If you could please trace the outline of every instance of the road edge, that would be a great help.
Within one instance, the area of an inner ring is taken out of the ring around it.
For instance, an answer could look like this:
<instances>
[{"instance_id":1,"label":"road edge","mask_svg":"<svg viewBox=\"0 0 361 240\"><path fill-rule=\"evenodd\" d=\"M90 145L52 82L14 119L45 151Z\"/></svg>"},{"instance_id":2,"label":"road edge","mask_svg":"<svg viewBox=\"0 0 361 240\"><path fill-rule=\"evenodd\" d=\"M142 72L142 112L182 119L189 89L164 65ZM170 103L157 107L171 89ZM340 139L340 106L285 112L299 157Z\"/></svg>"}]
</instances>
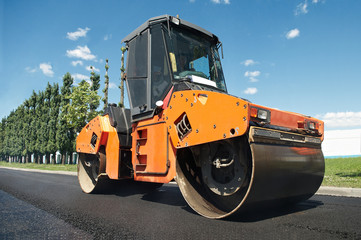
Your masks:
<instances>
[{"instance_id":1,"label":"road edge","mask_svg":"<svg viewBox=\"0 0 361 240\"><path fill-rule=\"evenodd\" d=\"M31 172L48 173L53 174L57 174L68 175L77 176L77 172L65 171L60 171L48 170L32 169L20 168L10 167L0 166L0 168L2 168L14 170L24 171Z\"/></svg>"}]
</instances>

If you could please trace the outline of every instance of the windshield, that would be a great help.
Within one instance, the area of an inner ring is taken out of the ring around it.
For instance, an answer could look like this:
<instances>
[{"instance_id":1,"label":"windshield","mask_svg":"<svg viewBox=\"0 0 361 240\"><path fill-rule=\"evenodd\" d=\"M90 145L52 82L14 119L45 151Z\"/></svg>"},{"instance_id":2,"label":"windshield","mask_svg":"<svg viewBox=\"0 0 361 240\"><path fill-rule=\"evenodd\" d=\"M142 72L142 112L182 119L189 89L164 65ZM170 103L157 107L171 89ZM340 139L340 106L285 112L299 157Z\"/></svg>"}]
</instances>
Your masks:
<instances>
[{"instance_id":1,"label":"windshield","mask_svg":"<svg viewBox=\"0 0 361 240\"><path fill-rule=\"evenodd\" d=\"M168 35L166 33L168 46L169 56L174 79L193 78L198 80L196 82L211 86L216 86L217 88L226 92L226 88L223 73L219 56L217 46L209 40L205 38L200 34L197 35L189 31L181 29L173 28L172 30L170 40Z\"/></svg>"}]
</instances>

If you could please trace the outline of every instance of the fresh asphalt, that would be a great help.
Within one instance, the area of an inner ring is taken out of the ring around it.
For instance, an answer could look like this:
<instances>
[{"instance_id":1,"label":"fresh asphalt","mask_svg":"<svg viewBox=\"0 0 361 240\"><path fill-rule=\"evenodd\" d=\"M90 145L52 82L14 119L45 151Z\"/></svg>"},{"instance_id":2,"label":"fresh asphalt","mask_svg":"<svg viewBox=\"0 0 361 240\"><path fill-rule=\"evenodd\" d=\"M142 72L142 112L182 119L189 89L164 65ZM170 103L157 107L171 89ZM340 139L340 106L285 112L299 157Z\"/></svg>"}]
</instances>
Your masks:
<instances>
[{"instance_id":1,"label":"fresh asphalt","mask_svg":"<svg viewBox=\"0 0 361 240\"><path fill-rule=\"evenodd\" d=\"M361 198L361 188L351 188L339 187L325 186L321 186L317 192L316 191L316 195L340 196L347 197L356 197ZM7 167L1 167L0 165L0 168L13 169L13 170L26 171L44 173L57 174L68 175L77 176L77 172L63 171L56 171L46 170L30 169L26 169ZM171 182L170 184L176 184L175 182Z\"/></svg>"},{"instance_id":2,"label":"fresh asphalt","mask_svg":"<svg viewBox=\"0 0 361 240\"><path fill-rule=\"evenodd\" d=\"M271 209L254 210L232 219L222 220L210 220L196 214L186 204L176 184L166 184L154 192L150 192L145 189L136 189L127 185L118 184L114 186L104 194L85 194L81 192L76 176L72 173L49 174L49 173L0 168L0 239L197 239L327 239L361 239L361 231L359 223L361 222L361 197L341 197L321 195L330 193L322 192L323 188L313 197L294 206L287 206ZM339 194L340 189L327 189L323 191L330 191L334 194ZM359 192L354 189L350 193L358 196ZM341 191L341 194L349 194L349 191Z\"/></svg>"}]
</instances>

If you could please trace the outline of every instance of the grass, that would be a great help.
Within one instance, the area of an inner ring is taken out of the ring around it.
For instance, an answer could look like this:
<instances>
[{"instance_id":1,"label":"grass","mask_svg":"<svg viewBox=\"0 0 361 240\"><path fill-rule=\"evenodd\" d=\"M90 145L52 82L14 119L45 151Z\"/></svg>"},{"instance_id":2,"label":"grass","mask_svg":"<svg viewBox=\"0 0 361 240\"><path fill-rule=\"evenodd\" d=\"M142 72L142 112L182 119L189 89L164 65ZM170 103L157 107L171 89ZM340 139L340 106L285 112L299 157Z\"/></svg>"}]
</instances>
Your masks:
<instances>
[{"instance_id":1,"label":"grass","mask_svg":"<svg viewBox=\"0 0 361 240\"><path fill-rule=\"evenodd\" d=\"M76 172L77 170L77 165L73 164L69 165L70 164L61 165L63 164L44 164L26 163L28 164L20 163L11 163L3 161L0 161L0 166L7 167L21 168L34 169L46 170L57 171L71 171Z\"/></svg>"},{"instance_id":2,"label":"grass","mask_svg":"<svg viewBox=\"0 0 361 240\"><path fill-rule=\"evenodd\" d=\"M361 188L361 157L351 157L347 158L335 158L325 159L325 176L322 185L324 186L347 187L357 188ZM77 171L77 165L63 165L59 164L55 165L51 164L38 164L30 163L26 164L18 163L11 163L0 161L0 166L20 168L39 169L59 171Z\"/></svg>"},{"instance_id":3,"label":"grass","mask_svg":"<svg viewBox=\"0 0 361 240\"><path fill-rule=\"evenodd\" d=\"M325 175L324 180L322 184L324 186L347 187L357 188L361 188L361 157L350 157L348 158L335 158L325 159Z\"/></svg>"}]
</instances>

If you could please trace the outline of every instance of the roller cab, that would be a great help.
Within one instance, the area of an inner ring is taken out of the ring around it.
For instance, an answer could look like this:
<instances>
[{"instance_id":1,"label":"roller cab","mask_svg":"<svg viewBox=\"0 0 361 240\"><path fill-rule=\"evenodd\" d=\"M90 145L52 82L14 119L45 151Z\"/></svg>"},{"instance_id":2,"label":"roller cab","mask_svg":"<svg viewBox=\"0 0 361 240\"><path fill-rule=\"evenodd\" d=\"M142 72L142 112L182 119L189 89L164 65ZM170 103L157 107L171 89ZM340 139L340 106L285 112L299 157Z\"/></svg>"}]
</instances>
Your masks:
<instances>
[{"instance_id":1,"label":"roller cab","mask_svg":"<svg viewBox=\"0 0 361 240\"><path fill-rule=\"evenodd\" d=\"M87 124L78 136L77 143L77 150L79 154L78 177L83 191L89 193L101 190L106 179L132 179L136 182L148 182L150 188L156 188L175 179L185 199L191 208L201 215L210 218L224 218L252 207L274 203L291 203L309 198L317 191L323 179L324 171L324 160L321 148L324 130L323 122L311 117L261 106L228 94L220 59L222 45L217 36L200 27L178 18L166 15L150 19L123 39L127 49L127 59L126 80L130 109L110 106L103 116L98 116Z\"/></svg>"}]
</instances>

